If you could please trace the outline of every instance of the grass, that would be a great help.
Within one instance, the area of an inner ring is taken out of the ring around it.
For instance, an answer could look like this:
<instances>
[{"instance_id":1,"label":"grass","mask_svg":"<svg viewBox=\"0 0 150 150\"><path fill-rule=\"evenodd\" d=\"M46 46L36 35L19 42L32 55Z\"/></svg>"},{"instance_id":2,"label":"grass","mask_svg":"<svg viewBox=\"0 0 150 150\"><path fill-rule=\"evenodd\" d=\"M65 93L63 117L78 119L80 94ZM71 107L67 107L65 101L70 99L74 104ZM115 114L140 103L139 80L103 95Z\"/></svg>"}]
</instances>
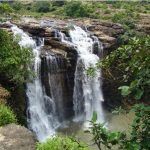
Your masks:
<instances>
[{"instance_id":1,"label":"grass","mask_svg":"<svg viewBox=\"0 0 150 150\"><path fill-rule=\"evenodd\" d=\"M0 126L1 126L12 123L17 123L16 115L14 113L11 109L11 108L3 104L0 104Z\"/></svg>"}]
</instances>

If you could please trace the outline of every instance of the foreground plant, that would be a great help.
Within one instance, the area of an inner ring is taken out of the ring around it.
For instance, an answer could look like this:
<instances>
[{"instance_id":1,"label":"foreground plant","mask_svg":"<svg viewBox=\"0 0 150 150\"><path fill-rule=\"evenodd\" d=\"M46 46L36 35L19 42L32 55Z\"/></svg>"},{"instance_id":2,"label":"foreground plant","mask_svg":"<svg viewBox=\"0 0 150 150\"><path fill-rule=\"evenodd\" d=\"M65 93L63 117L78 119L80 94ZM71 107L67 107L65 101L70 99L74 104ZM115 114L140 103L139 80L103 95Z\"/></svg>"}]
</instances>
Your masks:
<instances>
[{"instance_id":1,"label":"foreground plant","mask_svg":"<svg viewBox=\"0 0 150 150\"><path fill-rule=\"evenodd\" d=\"M126 96L131 96L131 99L140 100L142 99L149 100L148 93L149 95L150 85L150 56L150 36L147 36L139 38L135 37L129 40L129 44L123 45L116 50L114 51L100 62L97 65L98 69L99 67L103 69L105 74L108 78L113 79L113 81L120 84L120 87L117 88L121 91L121 95Z\"/></svg>"},{"instance_id":2,"label":"foreground plant","mask_svg":"<svg viewBox=\"0 0 150 150\"><path fill-rule=\"evenodd\" d=\"M67 137L55 137L51 139L48 139L46 142L42 143L38 143L37 146L36 150L89 150L86 145L78 141L73 138Z\"/></svg>"},{"instance_id":3,"label":"foreground plant","mask_svg":"<svg viewBox=\"0 0 150 150\"><path fill-rule=\"evenodd\" d=\"M108 149L115 149L113 148L120 150L148 150L150 147L150 106L148 106L141 104L137 104L133 107L132 111L136 112L135 113L135 117L132 124L132 129L129 135L123 132L112 132L106 129L103 124L96 123L97 118L97 114L95 113L93 113L93 117L91 122L91 126L89 131L93 136L93 140L99 149L100 150L104 147Z\"/></svg>"},{"instance_id":4,"label":"foreground plant","mask_svg":"<svg viewBox=\"0 0 150 150\"><path fill-rule=\"evenodd\" d=\"M0 126L6 125L12 123L17 123L16 115L14 113L9 107L3 104L0 104Z\"/></svg>"}]
</instances>

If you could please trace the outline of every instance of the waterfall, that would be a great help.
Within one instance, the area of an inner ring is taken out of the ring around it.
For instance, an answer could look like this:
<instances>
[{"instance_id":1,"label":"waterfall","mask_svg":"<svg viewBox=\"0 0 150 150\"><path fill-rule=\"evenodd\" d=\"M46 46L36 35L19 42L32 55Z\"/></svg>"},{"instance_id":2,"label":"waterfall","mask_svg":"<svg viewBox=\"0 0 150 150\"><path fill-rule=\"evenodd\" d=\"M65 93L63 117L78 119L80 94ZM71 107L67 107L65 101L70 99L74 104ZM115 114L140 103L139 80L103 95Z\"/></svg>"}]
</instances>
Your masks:
<instances>
[{"instance_id":1,"label":"waterfall","mask_svg":"<svg viewBox=\"0 0 150 150\"><path fill-rule=\"evenodd\" d=\"M84 121L84 125L88 127L89 125L89 121L91 120L93 112L97 112L97 117L98 115L97 121L101 123L105 122L104 121L104 116L102 108L102 101L104 101L104 100L101 87L101 70L96 70L95 75L94 77L89 77L86 72L86 70L90 67L95 67L96 63L99 61L99 57L95 54L93 54L94 44L97 43L97 47L99 51L98 53L101 53L102 49L101 45L98 41L96 37L91 38L90 35L81 28L77 26L74 26L74 29L70 30L69 32L72 42L76 48L79 55L78 58L76 67L75 76L74 83L75 81L74 90L73 99L75 115L75 120L78 121Z\"/></svg>"},{"instance_id":2,"label":"waterfall","mask_svg":"<svg viewBox=\"0 0 150 150\"><path fill-rule=\"evenodd\" d=\"M36 38L36 41L32 38L22 30L16 26L12 25L11 29L14 35L17 39L20 47L31 48L34 56L32 67L35 76L32 82L27 83L26 93L28 100L27 118L28 126L36 135L39 141L43 141L49 137L53 136L55 134L55 130L66 120L66 116L70 117L69 116L68 112L70 106L73 100L75 116L75 121L83 121L85 126L88 126L89 120L91 120L93 112L97 112L98 122L104 122L104 117L102 107L102 102L104 100L101 88L101 70L96 70L94 77L89 77L85 71L90 67L94 67L101 57L102 51L102 46L97 37L91 36L88 32L77 26L72 27L69 31L70 37L66 37L65 34L57 30L56 31L55 35L62 43L68 44L72 46L77 50L78 56L77 60L75 73L74 78L74 91L72 87L72 92L68 91L70 90L67 77L65 60L61 56L57 56L49 52L45 52L43 58L41 55L41 50L44 44L44 38ZM72 114L70 110L69 112L71 114Z\"/></svg>"},{"instance_id":3,"label":"waterfall","mask_svg":"<svg viewBox=\"0 0 150 150\"><path fill-rule=\"evenodd\" d=\"M27 114L28 127L32 130L33 130L36 135L38 140L40 141L44 141L47 138L55 134L55 130L59 125L59 123L56 112L56 107L54 102L53 99L46 94L44 86L42 85L41 78L41 64L40 51L44 43L44 41L42 38L38 38L38 42L36 42L24 32L16 26L14 24L11 28L12 31L15 37L19 37L19 45L22 47L28 48L32 48L33 53L34 57L33 64L33 70L35 74L35 77L31 83L27 83L27 88L26 92L28 99L28 107Z\"/></svg>"}]
</instances>

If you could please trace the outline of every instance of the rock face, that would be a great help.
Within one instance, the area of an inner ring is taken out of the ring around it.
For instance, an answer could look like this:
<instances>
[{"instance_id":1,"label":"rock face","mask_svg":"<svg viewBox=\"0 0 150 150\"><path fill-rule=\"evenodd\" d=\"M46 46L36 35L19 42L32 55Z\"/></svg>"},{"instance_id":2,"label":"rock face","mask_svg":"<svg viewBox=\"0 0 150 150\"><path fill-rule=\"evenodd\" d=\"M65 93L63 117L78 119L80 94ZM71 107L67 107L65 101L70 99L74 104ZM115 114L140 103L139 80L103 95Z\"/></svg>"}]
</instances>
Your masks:
<instances>
[{"instance_id":1,"label":"rock face","mask_svg":"<svg viewBox=\"0 0 150 150\"><path fill-rule=\"evenodd\" d=\"M24 127L18 125L12 124L8 125L7 125L3 127L0 127L0 150L35 150L36 141L33 135L29 130Z\"/></svg>"},{"instance_id":2,"label":"rock face","mask_svg":"<svg viewBox=\"0 0 150 150\"><path fill-rule=\"evenodd\" d=\"M41 76L42 82L45 87L46 91L46 94L51 97L50 88L48 84L48 73L50 69L48 71L47 60L47 56L52 55L50 56L54 56L58 59L56 60L61 60L59 66L61 66L61 68L56 68L58 69L53 71L55 72L50 72L51 74L51 78L56 78L57 76L58 81L61 83L63 96L64 108L65 112L68 112L64 115L67 117L73 113L73 107L72 109L73 105L72 98L73 100L74 77L76 67L77 53L74 47L72 47L61 41L61 36L59 32L57 31L60 31L66 35L68 39L69 37L68 30L72 27L72 23L80 26L88 30L91 35L95 35L102 43L104 48L104 53L105 55L116 48L118 45L118 37L124 32L122 27L118 24L116 24L109 22L103 22L98 20L92 19L84 19L58 20L52 19L36 20L32 18L23 18L22 21L16 22L14 23L17 25L25 31L29 33L33 38L37 39L37 37L44 37L44 46L41 53ZM24 122L25 116L25 105L26 107L25 99L25 95L23 91L24 90L20 90L23 92L19 92L24 98L21 99L21 97L17 98L18 94L14 95L15 102L17 102L17 104L13 104L13 106L19 106L17 111L15 107L14 107L16 111L14 112L20 112L20 110L22 111L21 116L23 116L22 118L18 115L19 116L19 120L23 120L20 122ZM103 86L104 92L108 95L110 95L106 92L108 91L106 84L104 82ZM8 24L4 24L0 27L5 28L9 28ZM56 95L56 99L58 99L57 97ZM109 99L109 97L107 98L105 99Z\"/></svg>"},{"instance_id":3,"label":"rock face","mask_svg":"<svg viewBox=\"0 0 150 150\"><path fill-rule=\"evenodd\" d=\"M56 20L52 19L42 20L38 22L25 19L23 22L15 23L26 31L35 36L40 36L45 37L45 40L48 45L49 42L50 46L52 43L53 45L57 44L53 39L49 40L49 37L53 37L55 36L55 32L54 29L58 29L60 30L67 35L68 35L67 27L68 25L71 26L72 24L76 24L80 26L81 26L89 31L94 35L98 37L98 38L103 44L105 50L109 50L117 47L118 43L117 42L118 37L125 32L120 24L118 24L110 22L106 22L93 19L83 19L61 20Z\"/></svg>"},{"instance_id":4,"label":"rock face","mask_svg":"<svg viewBox=\"0 0 150 150\"><path fill-rule=\"evenodd\" d=\"M57 31L61 31L61 33L63 33L69 38L68 30L72 27L72 23L80 26L88 30L90 34L91 35L95 35L102 43L104 48L104 52L105 56L107 54L118 46L118 37L124 32L122 27L121 26L121 25L108 22L103 22L98 20L90 19L84 19L58 20L52 19L36 20L29 18L23 18L23 20L18 22L18 23L15 22L16 26L17 25L25 31L29 33L33 38L37 39L37 37L44 37L44 46L41 53L41 76L42 82L45 87L46 91L45 91L47 95L51 97L50 88L48 84L48 75L47 56L52 55L50 56L55 56L58 60L60 59L62 63L64 64L59 66L62 66L53 72L49 72L51 73L51 78L55 78L57 77L59 82L61 83L62 88L64 108L65 112L68 112L64 115L67 117L71 116L73 113L73 104L72 99L73 99L74 77L76 67L77 53L74 47L62 42L60 33ZM21 107L23 113L22 113L24 117L20 119L25 118L24 113L25 115L25 109ZM107 93L107 89L105 87L103 91ZM4 25L1 27L7 27L8 26ZM24 100L23 99L21 106L22 106ZM24 101L24 106L26 106L26 104ZM17 106L20 106L18 102ZM105 83L102 85L105 86ZM57 97L56 95L56 99L58 99Z\"/></svg>"}]
</instances>

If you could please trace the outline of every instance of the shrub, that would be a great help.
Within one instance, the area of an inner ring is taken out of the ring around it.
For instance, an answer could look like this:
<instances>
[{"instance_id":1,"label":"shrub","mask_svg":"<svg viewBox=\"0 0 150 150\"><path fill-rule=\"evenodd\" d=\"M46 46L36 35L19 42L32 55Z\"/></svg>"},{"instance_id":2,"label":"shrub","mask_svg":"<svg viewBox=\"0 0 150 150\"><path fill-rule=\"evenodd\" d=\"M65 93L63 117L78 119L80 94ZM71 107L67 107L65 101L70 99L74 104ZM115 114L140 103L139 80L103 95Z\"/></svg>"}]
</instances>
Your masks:
<instances>
[{"instance_id":1,"label":"shrub","mask_svg":"<svg viewBox=\"0 0 150 150\"><path fill-rule=\"evenodd\" d=\"M88 148L82 143L80 143L72 138L66 137L55 137L51 139L48 139L46 142L42 143L38 143L37 146L36 150L88 150Z\"/></svg>"},{"instance_id":2,"label":"shrub","mask_svg":"<svg viewBox=\"0 0 150 150\"><path fill-rule=\"evenodd\" d=\"M22 9L23 8L23 4L21 2L17 1L15 3L14 1L11 5L12 8L17 11Z\"/></svg>"},{"instance_id":3,"label":"shrub","mask_svg":"<svg viewBox=\"0 0 150 150\"><path fill-rule=\"evenodd\" d=\"M88 132L91 132L93 136L93 140L94 142L97 146L99 150L102 150L102 147L108 148L108 149L123 150L148 150L150 147L150 142L149 144L150 136L150 131L149 133L150 127L150 120L149 122L150 116L150 106L145 105L141 104L136 104L133 108L132 110L135 112L135 117L133 121L132 126L131 132L129 135L123 132L113 132L106 129L103 124L96 123L97 117L97 115L94 111L93 116L91 123L90 131L86 131ZM117 146L117 147L114 146L118 145Z\"/></svg>"},{"instance_id":4,"label":"shrub","mask_svg":"<svg viewBox=\"0 0 150 150\"><path fill-rule=\"evenodd\" d=\"M53 11L53 8L51 3L47 1L37 1L34 5L34 7L35 11L40 12L44 12L44 13L48 12Z\"/></svg>"},{"instance_id":5,"label":"shrub","mask_svg":"<svg viewBox=\"0 0 150 150\"><path fill-rule=\"evenodd\" d=\"M135 26L135 22L137 18L137 17L133 12L127 11L129 12L125 11L127 12L121 12L116 14L112 17L112 21L118 23L122 24L123 25L125 29L133 29Z\"/></svg>"},{"instance_id":6,"label":"shrub","mask_svg":"<svg viewBox=\"0 0 150 150\"><path fill-rule=\"evenodd\" d=\"M4 14L5 12L5 14L13 12L13 10L10 6L10 5L3 3L5 4L0 3L0 14Z\"/></svg>"},{"instance_id":7,"label":"shrub","mask_svg":"<svg viewBox=\"0 0 150 150\"><path fill-rule=\"evenodd\" d=\"M69 1L67 2L66 3L64 7L64 10L66 15L72 17L88 17L89 16L91 11L90 6L89 8L87 4L82 4L82 2L80 1Z\"/></svg>"},{"instance_id":8,"label":"shrub","mask_svg":"<svg viewBox=\"0 0 150 150\"><path fill-rule=\"evenodd\" d=\"M123 45L116 50L111 53L101 62L98 65L103 68L106 72L113 73L114 71L118 72L118 74L116 78L119 79L119 83L123 85L118 89L121 90L121 94L124 96L128 96L128 95L132 96L132 99L139 100L144 99L149 101L149 97L146 96L149 95L150 85L150 65L149 67L150 61L150 56L149 58L150 52L150 44L149 46L150 40L150 36L146 36L144 37L138 37L140 38L135 37L130 39L128 44L124 45Z\"/></svg>"},{"instance_id":9,"label":"shrub","mask_svg":"<svg viewBox=\"0 0 150 150\"><path fill-rule=\"evenodd\" d=\"M16 117L14 113L9 107L2 104L0 104L0 126L1 126L12 123L17 123L17 121Z\"/></svg>"},{"instance_id":10,"label":"shrub","mask_svg":"<svg viewBox=\"0 0 150 150\"><path fill-rule=\"evenodd\" d=\"M1 79L2 80L6 78L17 83L20 83L25 82L25 81L29 76L31 72L28 68L28 66L31 62L32 56L32 52L30 49L24 48L20 48L20 47L17 41L15 41L13 37L5 31L1 29L0 30L0 75L3 76Z\"/></svg>"}]
</instances>

